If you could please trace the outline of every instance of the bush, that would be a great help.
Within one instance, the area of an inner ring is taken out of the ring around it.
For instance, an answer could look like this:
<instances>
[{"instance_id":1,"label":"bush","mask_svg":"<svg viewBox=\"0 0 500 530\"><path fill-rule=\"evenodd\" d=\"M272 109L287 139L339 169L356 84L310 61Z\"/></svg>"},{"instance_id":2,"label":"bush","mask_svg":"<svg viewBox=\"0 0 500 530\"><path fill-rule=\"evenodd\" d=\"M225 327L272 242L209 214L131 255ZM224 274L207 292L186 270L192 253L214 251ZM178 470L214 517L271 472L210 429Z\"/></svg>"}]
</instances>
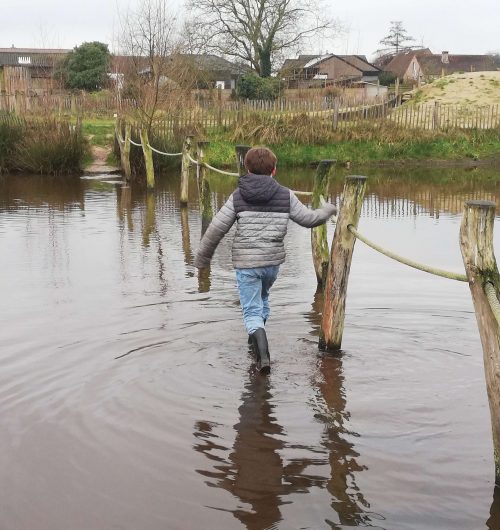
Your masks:
<instances>
[{"instance_id":1,"label":"bush","mask_svg":"<svg viewBox=\"0 0 500 530\"><path fill-rule=\"evenodd\" d=\"M379 81L381 85L385 86L389 86L395 83L396 81L397 76L391 72L386 71L379 73Z\"/></svg>"},{"instance_id":2,"label":"bush","mask_svg":"<svg viewBox=\"0 0 500 530\"><path fill-rule=\"evenodd\" d=\"M279 79L270 77L262 78L253 73L243 75L238 81L236 88L236 95L241 98L260 100L274 100L279 96L281 87L281 82Z\"/></svg>"}]
</instances>

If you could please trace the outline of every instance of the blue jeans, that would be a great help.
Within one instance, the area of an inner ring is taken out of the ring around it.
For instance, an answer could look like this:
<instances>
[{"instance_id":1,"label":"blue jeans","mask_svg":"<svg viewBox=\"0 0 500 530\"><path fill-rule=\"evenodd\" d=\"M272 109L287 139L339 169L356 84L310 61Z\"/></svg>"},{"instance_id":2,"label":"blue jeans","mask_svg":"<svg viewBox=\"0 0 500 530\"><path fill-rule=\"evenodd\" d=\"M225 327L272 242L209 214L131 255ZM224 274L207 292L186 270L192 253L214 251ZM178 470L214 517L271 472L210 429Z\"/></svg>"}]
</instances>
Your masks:
<instances>
[{"instance_id":1,"label":"blue jeans","mask_svg":"<svg viewBox=\"0 0 500 530\"><path fill-rule=\"evenodd\" d=\"M269 299L269 291L277 277L279 270L279 265L272 266L240 269L236 269L236 276L243 316L244 324L249 335L257 329L264 327L264 320L268 319L270 314Z\"/></svg>"}]
</instances>

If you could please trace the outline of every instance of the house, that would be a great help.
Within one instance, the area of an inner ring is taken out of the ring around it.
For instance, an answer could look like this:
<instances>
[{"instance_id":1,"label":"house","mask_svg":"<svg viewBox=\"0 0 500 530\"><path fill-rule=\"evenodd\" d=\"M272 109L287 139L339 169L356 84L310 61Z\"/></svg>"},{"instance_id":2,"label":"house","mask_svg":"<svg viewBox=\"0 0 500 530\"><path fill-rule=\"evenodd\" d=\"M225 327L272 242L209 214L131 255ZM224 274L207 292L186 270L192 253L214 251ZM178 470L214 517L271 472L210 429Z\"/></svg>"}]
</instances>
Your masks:
<instances>
[{"instance_id":1,"label":"house","mask_svg":"<svg viewBox=\"0 0 500 530\"><path fill-rule=\"evenodd\" d=\"M54 71L57 65L71 50L65 49L47 49L17 48L13 46L10 48L0 48L0 90L10 94L21 92L28 94L39 94L48 92L54 88L58 87L58 83L54 81L53 77Z\"/></svg>"},{"instance_id":2,"label":"house","mask_svg":"<svg viewBox=\"0 0 500 530\"><path fill-rule=\"evenodd\" d=\"M367 61L366 57L361 55L345 55L328 54L324 55L301 55L296 59L286 59L278 75L286 82L288 88L304 88L318 86L324 86L335 83L350 84L354 82L360 82L377 83L378 77L381 70Z\"/></svg>"},{"instance_id":3,"label":"house","mask_svg":"<svg viewBox=\"0 0 500 530\"><path fill-rule=\"evenodd\" d=\"M440 54L432 54L429 49L413 51L396 55L383 70L394 73L401 81L408 81L416 83L420 81L431 81L436 78L454 73L464 72L485 71L496 71L498 68L493 57L488 55L451 55L448 51L444 51Z\"/></svg>"},{"instance_id":4,"label":"house","mask_svg":"<svg viewBox=\"0 0 500 530\"><path fill-rule=\"evenodd\" d=\"M423 49L411 50L395 55L389 63L384 66L383 70L391 73L398 77L400 81L407 82L418 83L422 75L421 64L420 66L419 58L425 56L432 56L431 50L427 48Z\"/></svg>"},{"instance_id":5,"label":"house","mask_svg":"<svg viewBox=\"0 0 500 530\"><path fill-rule=\"evenodd\" d=\"M245 66L233 63L213 54L183 54L179 53L164 58L161 65L162 77L165 83L186 88L219 88L227 90L235 89L237 80L251 69ZM112 56L111 71L112 78L126 77L132 74L147 77L152 72L148 57Z\"/></svg>"}]
</instances>

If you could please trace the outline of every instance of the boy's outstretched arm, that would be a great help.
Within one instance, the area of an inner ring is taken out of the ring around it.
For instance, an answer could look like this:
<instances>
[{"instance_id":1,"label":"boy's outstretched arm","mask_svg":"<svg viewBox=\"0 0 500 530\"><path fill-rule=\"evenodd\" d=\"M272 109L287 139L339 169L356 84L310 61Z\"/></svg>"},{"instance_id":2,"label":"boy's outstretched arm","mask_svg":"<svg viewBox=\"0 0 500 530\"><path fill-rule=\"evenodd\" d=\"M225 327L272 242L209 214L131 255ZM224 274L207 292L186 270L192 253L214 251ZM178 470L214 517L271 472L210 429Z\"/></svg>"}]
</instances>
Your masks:
<instances>
[{"instance_id":1,"label":"boy's outstretched arm","mask_svg":"<svg viewBox=\"0 0 500 530\"><path fill-rule=\"evenodd\" d=\"M302 226L309 228L312 228L320 225L326 222L328 218L337 213L337 208L332 204L326 203L320 208L312 210L303 205L292 191L290 193L290 219Z\"/></svg>"},{"instance_id":2,"label":"boy's outstretched arm","mask_svg":"<svg viewBox=\"0 0 500 530\"><path fill-rule=\"evenodd\" d=\"M221 240L231 227L236 219L236 215L233 204L233 196L232 194L213 219L202 238L194 260L194 266L198 268L208 267L215 250Z\"/></svg>"}]
</instances>

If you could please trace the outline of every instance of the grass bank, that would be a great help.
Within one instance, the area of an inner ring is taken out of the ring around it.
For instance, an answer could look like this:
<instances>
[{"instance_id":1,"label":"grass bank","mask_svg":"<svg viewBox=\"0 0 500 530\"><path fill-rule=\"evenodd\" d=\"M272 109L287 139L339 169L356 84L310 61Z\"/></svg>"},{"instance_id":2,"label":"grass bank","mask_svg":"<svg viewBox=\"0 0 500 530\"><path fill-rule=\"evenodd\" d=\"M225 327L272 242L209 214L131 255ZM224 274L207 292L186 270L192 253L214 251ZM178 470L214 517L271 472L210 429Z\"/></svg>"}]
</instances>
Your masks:
<instances>
[{"instance_id":1,"label":"grass bank","mask_svg":"<svg viewBox=\"0 0 500 530\"><path fill-rule=\"evenodd\" d=\"M211 163L220 166L234 166L234 145L238 143L246 143L251 145L262 144L269 146L276 154L282 166L306 166L322 159L335 158L339 163L365 164L387 162L422 161L460 161L481 160L495 157L500 158L500 130L461 130L439 131L419 131L404 129L400 130L384 128L365 128L347 130L325 140L317 139L317 143L302 142L297 139L289 139L285 137L279 141L274 141L251 134L220 133L208 136L210 146L206 156Z\"/></svg>"},{"instance_id":2,"label":"grass bank","mask_svg":"<svg viewBox=\"0 0 500 530\"><path fill-rule=\"evenodd\" d=\"M62 121L52 117L22 118L10 115L0 116L0 172L24 172L56 175L63 174L78 173L88 150L88 146L80 126L66 121Z\"/></svg>"},{"instance_id":3,"label":"grass bank","mask_svg":"<svg viewBox=\"0 0 500 530\"><path fill-rule=\"evenodd\" d=\"M217 167L234 168L235 164L234 146L238 144L267 145L277 153L280 166L307 166L322 159L335 158L340 163L363 164L396 163L416 161L478 161L495 157L500 160L500 130L461 129L439 130L427 130L400 128L389 122L357 125L340 131L334 131L329 123L321 123L306 115L284 120L257 116L240 124L231 130L215 129L209 131L197 130L197 138L210 141L206 156L209 163ZM91 143L97 145L113 145L114 120L84 120L83 131ZM173 152L180 151L184 137L189 131L184 131L171 139L150 135L151 144L162 151ZM180 159L155 155L155 165L159 171L180 163ZM131 148L131 164L139 173L143 171L142 153L139 148Z\"/></svg>"}]
</instances>

